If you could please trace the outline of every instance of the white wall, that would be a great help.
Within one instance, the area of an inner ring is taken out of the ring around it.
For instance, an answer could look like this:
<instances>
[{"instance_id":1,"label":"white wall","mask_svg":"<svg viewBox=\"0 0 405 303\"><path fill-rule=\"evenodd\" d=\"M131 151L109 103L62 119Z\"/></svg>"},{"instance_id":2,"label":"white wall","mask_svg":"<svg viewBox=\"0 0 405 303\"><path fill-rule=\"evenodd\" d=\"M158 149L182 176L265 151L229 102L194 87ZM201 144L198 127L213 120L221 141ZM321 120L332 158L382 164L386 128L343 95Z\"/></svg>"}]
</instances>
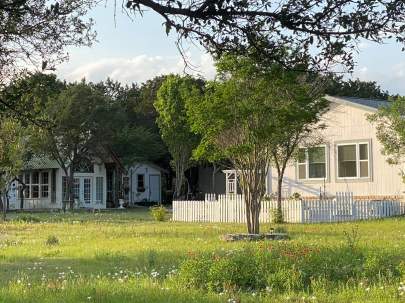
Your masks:
<instances>
[{"instance_id":1,"label":"white wall","mask_svg":"<svg viewBox=\"0 0 405 303\"><path fill-rule=\"evenodd\" d=\"M75 173L74 176L77 177L89 177L91 180L91 203L82 206L89 208L106 208L106 203L107 193L106 186L107 188L106 175L106 169L104 163L100 164L94 164L94 173ZM62 209L62 177L66 175L63 170L59 168L56 171L56 182L55 186L56 192L55 203L51 203L52 189L52 170L40 170L43 171L49 171L49 194L48 198L30 199L24 199L24 208L30 209L37 208L58 209ZM103 177L103 203L97 203L96 198L96 177ZM16 194L16 200L12 202L10 200L10 209L20 209L20 198Z\"/></svg>"},{"instance_id":2,"label":"white wall","mask_svg":"<svg viewBox=\"0 0 405 303\"><path fill-rule=\"evenodd\" d=\"M340 191L352 192L357 196L375 196L402 195L405 190L405 187L400 176L400 167L389 165L386 161L386 159L381 153L382 146L377 139L375 127L366 119L366 115L373 112L346 104L331 103L330 111L325 114L322 121L328 125L326 129L322 130L322 135L328 148L328 161L327 166L329 171L325 185L326 193L331 196ZM347 140L368 140L370 143L371 157L371 178L368 180L337 180L336 173L337 162L336 149L336 142ZM304 196L318 196L320 189L324 187L323 181L297 181L296 162L289 164L286 170L284 179L283 192L290 194L297 192ZM277 189L276 180L277 174L276 170L272 169L271 175L272 183L270 188L274 193Z\"/></svg>"},{"instance_id":3,"label":"white wall","mask_svg":"<svg viewBox=\"0 0 405 303\"><path fill-rule=\"evenodd\" d=\"M106 208L107 188L106 190L107 185L106 178L106 169L104 163L99 164L94 164L94 173L75 173L73 177L87 177L91 178L91 203L85 205L82 202L82 205L88 208ZM62 169L57 170L56 178L57 182L56 183L56 203L60 209L62 207L62 177L66 175ZM103 203L97 203L96 198L96 177L103 177Z\"/></svg>"},{"instance_id":4,"label":"white wall","mask_svg":"<svg viewBox=\"0 0 405 303\"><path fill-rule=\"evenodd\" d=\"M129 203L133 203L145 201L150 201L151 191L150 193L149 175L158 175L160 180L160 187L159 191L160 201L152 201L155 202L161 202L161 171L154 166L146 163L136 163L128 168L129 186L130 187L129 192ZM144 175L145 188L145 192L137 192L137 176L139 173Z\"/></svg>"}]
</instances>

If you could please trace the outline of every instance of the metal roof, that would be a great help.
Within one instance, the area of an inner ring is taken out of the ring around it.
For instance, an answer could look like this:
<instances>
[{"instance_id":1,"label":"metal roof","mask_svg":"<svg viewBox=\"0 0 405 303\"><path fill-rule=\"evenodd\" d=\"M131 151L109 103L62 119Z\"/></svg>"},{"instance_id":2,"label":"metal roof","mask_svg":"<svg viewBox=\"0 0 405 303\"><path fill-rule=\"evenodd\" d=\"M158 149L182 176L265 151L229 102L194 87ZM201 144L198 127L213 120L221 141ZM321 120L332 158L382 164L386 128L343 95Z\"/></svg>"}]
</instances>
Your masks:
<instances>
[{"instance_id":1,"label":"metal roof","mask_svg":"<svg viewBox=\"0 0 405 303\"><path fill-rule=\"evenodd\" d=\"M50 159L44 156L34 156L23 166L23 170L43 169L47 169L60 168L60 166L56 160Z\"/></svg>"},{"instance_id":2,"label":"metal roof","mask_svg":"<svg viewBox=\"0 0 405 303\"><path fill-rule=\"evenodd\" d=\"M325 98L331 102L356 106L367 110L375 111L382 107L385 107L390 106L391 102L390 102L386 100L375 99L371 99L352 97L348 97L332 96L326 95Z\"/></svg>"}]
</instances>

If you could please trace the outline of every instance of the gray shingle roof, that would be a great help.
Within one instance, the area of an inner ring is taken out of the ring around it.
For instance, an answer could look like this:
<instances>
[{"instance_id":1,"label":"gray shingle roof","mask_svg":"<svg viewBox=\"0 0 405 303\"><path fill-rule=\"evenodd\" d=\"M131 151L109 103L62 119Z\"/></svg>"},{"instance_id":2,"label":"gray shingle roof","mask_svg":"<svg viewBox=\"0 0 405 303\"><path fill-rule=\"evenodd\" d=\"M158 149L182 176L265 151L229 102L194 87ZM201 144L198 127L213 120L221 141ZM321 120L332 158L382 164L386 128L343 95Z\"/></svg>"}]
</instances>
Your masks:
<instances>
[{"instance_id":1,"label":"gray shingle roof","mask_svg":"<svg viewBox=\"0 0 405 303\"><path fill-rule=\"evenodd\" d=\"M44 156L34 156L24 165L23 169L25 170L38 169L43 169L60 168L60 166L57 162L56 160L50 159Z\"/></svg>"},{"instance_id":2,"label":"gray shingle roof","mask_svg":"<svg viewBox=\"0 0 405 303\"><path fill-rule=\"evenodd\" d=\"M388 100L371 99L361 98L351 97L329 96L324 97L329 101L344 104L350 104L364 108L374 111L382 107L385 107L390 105L391 104Z\"/></svg>"}]
</instances>

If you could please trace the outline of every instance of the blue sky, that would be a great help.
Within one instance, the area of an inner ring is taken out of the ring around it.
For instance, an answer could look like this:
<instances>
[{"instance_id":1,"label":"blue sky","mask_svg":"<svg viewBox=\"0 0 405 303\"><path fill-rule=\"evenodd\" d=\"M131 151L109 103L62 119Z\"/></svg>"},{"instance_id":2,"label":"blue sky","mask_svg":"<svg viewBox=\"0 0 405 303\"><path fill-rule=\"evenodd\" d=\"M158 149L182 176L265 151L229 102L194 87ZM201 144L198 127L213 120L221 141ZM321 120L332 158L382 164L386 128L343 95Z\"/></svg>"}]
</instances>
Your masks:
<instances>
[{"instance_id":1,"label":"blue sky","mask_svg":"<svg viewBox=\"0 0 405 303\"><path fill-rule=\"evenodd\" d=\"M127 83L134 82L142 82L159 74L172 73L182 73L184 69L184 63L175 45L175 34L167 36L162 25L163 20L157 15L151 12L146 12L143 18L139 16L133 20L122 14L120 6L117 10L116 18L114 21L114 11L109 0L109 7L100 6L92 10L89 16L96 21L97 41L91 48L69 48L70 60L58 67L57 73L62 78L70 81L79 80L84 77L89 80L94 81L104 80L108 77ZM392 93L397 93L405 95L405 53L401 51L401 46L394 43L379 45L365 41L360 44L360 52L357 57L357 65L352 77L370 81L377 81L383 88L388 90ZM196 68L198 73L208 78L214 78L215 70L210 56L200 47L191 45L186 48L189 60Z\"/></svg>"}]
</instances>

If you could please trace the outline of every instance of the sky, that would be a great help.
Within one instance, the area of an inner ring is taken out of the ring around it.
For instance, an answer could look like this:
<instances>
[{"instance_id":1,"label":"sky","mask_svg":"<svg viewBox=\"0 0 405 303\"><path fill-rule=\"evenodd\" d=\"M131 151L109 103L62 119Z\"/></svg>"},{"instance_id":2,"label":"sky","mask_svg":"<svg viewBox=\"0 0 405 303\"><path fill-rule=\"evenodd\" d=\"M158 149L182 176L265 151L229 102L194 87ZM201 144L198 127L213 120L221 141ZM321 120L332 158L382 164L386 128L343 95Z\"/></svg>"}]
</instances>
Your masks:
<instances>
[{"instance_id":1,"label":"sky","mask_svg":"<svg viewBox=\"0 0 405 303\"><path fill-rule=\"evenodd\" d=\"M101 5L91 11L89 15L95 22L95 29L97 33L97 40L92 47L69 48L70 59L58 67L57 72L59 77L68 81L75 81L84 78L90 81L101 81L109 77L124 83L143 82L158 75L170 73L184 73L184 62L175 44L176 38L175 34L166 35L162 18L153 12L145 12L143 17L138 16L132 20L121 12L121 8L117 8L116 17L114 17L113 1L109 1L109 6ZM405 52L401 52L401 46L394 43L377 44L366 41L359 44L359 53L356 57L356 66L353 74L346 76L367 81L376 81L384 90L388 90L392 94L397 94L405 95ZM193 66L193 70L186 68L186 73L197 74L211 80L215 75L215 70L211 56L205 52L203 48L195 45L188 45L185 50L189 61Z\"/></svg>"}]
</instances>

